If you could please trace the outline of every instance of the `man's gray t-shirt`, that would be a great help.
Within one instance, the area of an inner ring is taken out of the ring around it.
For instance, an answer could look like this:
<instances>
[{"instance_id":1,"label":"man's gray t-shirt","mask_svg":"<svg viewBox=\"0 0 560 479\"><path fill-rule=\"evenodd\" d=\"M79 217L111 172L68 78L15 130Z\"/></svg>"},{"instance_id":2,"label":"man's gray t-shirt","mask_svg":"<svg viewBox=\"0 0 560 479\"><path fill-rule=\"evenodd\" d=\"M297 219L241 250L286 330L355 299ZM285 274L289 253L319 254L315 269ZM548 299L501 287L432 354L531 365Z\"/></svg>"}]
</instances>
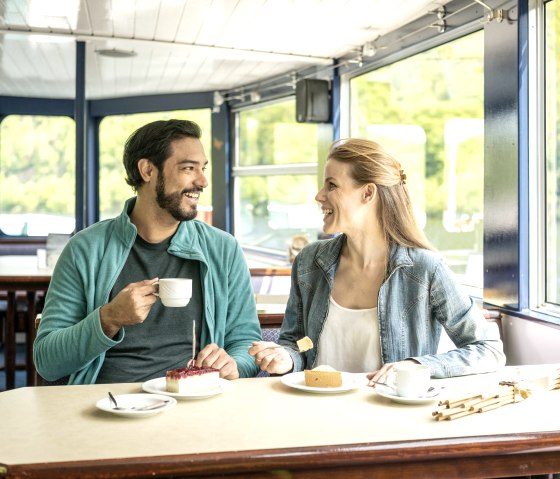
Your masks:
<instances>
[{"instance_id":1,"label":"man's gray t-shirt","mask_svg":"<svg viewBox=\"0 0 560 479\"><path fill-rule=\"evenodd\" d=\"M167 252L171 238L161 243L153 244L146 242L138 235L123 268L110 294L110 301L124 288L131 283L154 278L172 278L176 277L192 279L192 298L186 307L165 307L158 298L143 323L125 327L125 336L122 342L108 350L96 382L101 383L130 382L141 382L151 379L164 376L167 370L185 367L192 354L192 321L196 320L197 344L198 346L202 321L202 297L200 273L200 262L177 257Z\"/></svg>"}]
</instances>

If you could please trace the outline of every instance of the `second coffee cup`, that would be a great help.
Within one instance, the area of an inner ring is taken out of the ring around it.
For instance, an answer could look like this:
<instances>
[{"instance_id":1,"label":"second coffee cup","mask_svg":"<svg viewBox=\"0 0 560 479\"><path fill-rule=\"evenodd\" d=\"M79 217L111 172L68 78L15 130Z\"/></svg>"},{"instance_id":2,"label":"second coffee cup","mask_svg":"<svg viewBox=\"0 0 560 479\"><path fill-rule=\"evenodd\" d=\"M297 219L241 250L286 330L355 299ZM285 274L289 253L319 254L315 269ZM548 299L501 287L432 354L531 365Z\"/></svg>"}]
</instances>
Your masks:
<instances>
[{"instance_id":1,"label":"second coffee cup","mask_svg":"<svg viewBox=\"0 0 560 479\"><path fill-rule=\"evenodd\" d=\"M183 307L188 304L192 296L192 280L184 278L164 278L157 281L159 291L157 293L163 305L167 307Z\"/></svg>"},{"instance_id":2,"label":"second coffee cup","mask_svg":"<svg viewBox=\"0 0 560 479\"><path fill-rule=\"evenodd\" d=\"M426 365L407 363L401 363L393 367L394 379L394 385L397 395L403 397L420 397L425 395L430 385L430 367Z\"/></svg>"}]
</instances>

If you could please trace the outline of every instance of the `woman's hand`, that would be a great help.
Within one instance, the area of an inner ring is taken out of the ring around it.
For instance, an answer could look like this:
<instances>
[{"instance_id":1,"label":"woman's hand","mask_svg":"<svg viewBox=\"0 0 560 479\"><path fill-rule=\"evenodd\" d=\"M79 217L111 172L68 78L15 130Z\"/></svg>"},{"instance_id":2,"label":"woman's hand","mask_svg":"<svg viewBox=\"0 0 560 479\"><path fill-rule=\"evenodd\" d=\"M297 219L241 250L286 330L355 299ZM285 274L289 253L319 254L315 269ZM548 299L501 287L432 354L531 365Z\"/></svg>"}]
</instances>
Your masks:
<instances>
[{"instance_id":1,"label":"woman's hand","mask_svg":"<svg viewBox=\"0 0 560 479\"><path fill-rule=\"evenodd\" d=\"M375 382L378 382L388 384L388 378L394 366L400 364L407 363L418 364L418 362L409 358L408 360L401 361L393 363L386 363L378 370L367 374L367 378L371 381L368 385L375 387Z\"/></svg>"},{"instance_id":2,"label":"woman's hand","mask_svg":"<svg viewBox=\"0 0 560 479\"><path fill-rule=\"evenodd\" d=\"M287 351L281 346L273 342L257 341L252 343L252 347L248 349L249 354L255 358L255 362L260 369L269 373L270 374L284 374L291 371L293 368L293 360Z\"/></svg>"}]
</instances>

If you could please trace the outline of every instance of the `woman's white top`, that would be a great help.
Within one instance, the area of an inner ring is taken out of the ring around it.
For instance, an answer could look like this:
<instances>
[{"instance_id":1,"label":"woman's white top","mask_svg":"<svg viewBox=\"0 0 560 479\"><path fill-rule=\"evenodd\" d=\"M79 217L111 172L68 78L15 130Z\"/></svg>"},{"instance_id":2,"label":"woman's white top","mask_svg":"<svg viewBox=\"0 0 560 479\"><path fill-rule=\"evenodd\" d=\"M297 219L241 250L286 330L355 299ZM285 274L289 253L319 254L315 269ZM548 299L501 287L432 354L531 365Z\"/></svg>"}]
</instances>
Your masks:
<instances>
[{"instance_id":1,"label":"woman's white top","mask_svg":"<svg viewBox=\"0 0 560 479\"><path fill-rule=\"evenodd\" d=\"M365 309L348 309L337 304L331 294L328 315L319 338L317 349L316 365L327 365L344 372L370 372L378 370L381 366L381 359L379 326L377 308Z\"/></svg>"}]
</instances>

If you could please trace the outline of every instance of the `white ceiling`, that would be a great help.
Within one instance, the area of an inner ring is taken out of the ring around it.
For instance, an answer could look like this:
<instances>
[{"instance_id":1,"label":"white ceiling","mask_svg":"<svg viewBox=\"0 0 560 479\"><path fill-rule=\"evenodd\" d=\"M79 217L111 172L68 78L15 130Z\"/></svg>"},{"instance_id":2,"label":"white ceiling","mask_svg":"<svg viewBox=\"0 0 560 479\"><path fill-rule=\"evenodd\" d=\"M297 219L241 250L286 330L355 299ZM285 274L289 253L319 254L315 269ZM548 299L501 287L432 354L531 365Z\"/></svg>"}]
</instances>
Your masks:
<instances>
[{"instance_id":1,"label":"white ceiling","mask_svg":"<svg viewBox=\"0 0 560 479\"><path fill-rule=\"evenodd\" d=\"M411 0L0 0L0 95L49 98L74 98L76 41L86 41L86 98L93 99L164 93L224 91L316 65L330 65L332 61L360 48L366 43L436 9L449 1ZM121 49L134 51L136 56L129 58L112 58L99 55L96 51L101 49Z\"/></svg>"}]
</instances>

